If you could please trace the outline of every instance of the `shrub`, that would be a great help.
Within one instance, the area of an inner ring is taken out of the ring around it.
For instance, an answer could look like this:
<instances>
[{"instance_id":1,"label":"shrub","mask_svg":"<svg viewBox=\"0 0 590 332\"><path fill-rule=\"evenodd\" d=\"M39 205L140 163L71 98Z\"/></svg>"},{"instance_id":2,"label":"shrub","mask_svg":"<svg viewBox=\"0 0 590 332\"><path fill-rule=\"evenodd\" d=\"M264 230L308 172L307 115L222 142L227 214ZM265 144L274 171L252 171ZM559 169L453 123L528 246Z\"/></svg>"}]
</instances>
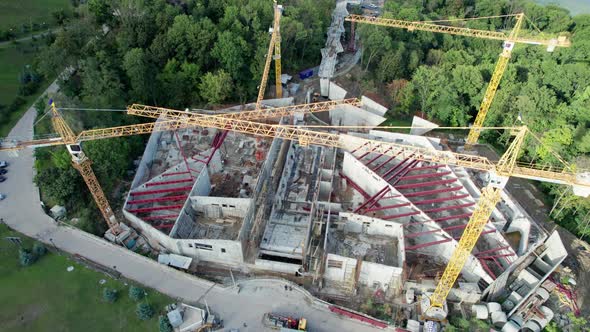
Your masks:
<instances>
[{"instance_id":1,"label":"shrub","mask_svg":"<svg viewBox=\"0 0 590 332\"><path fill-rule=\"evenodd\" d=\"M43 256L47 253L47 248L42 243L36 242L33 246L32 251L36 258L39 258Z\"/></svg>"},{"instance_id":2,"label":"shrub","mask_svg":"<svg viewBox=\"0 0 590 332\"><path fill-rule=\"evenodd\" d=\"M132 300L137 301L139 301L143 299L145 295L145 290L139 287L131 286L129 289L129 296Z\"/></svg>"},{"instance_id":3,"label":"shrub","mask_svg":"<svg viewBox=\"0 0 590 332\"><path fill-rule=\"evenodd\" d=\"M28 250L23 248L20 248L19 253L19 261L22 266L29 266L33 264L34 263L36 259L35 255Z\"/></svg>"},{"instance_id":4,"label":"shrub","mask_svg":"<svg viewBox=\"0 0 590 332\"><path fill-rule=\"evenodd\" d=\"M106 301L110 303L114 303L117 300L118 296L117 290L113 289L105 288L103 291L103 299Z\"/></svg>"},{"instance_id":5,"label":"shrub","mask_svg":"<svg viewBox=\"0 0 590 332\"><path fill-rule=\"evenodd\" d=\"M138 304L136 309L136 313L139 319L143 320L147 320L153 317L154 313L153 309L149 304L144 302L145 303L140 303Z\"/></svg>"},{"instance_id":6,"label":"shrub","mask_svg":"<svg viewBox=\"0 0 590 332\"><path fill-rule=\"evenodd\" d=\"M167 316L159 316L159 331L162 332L171 332L173 331L173 327L171 325L169 320Z\"/></svg>"}]
</instances>

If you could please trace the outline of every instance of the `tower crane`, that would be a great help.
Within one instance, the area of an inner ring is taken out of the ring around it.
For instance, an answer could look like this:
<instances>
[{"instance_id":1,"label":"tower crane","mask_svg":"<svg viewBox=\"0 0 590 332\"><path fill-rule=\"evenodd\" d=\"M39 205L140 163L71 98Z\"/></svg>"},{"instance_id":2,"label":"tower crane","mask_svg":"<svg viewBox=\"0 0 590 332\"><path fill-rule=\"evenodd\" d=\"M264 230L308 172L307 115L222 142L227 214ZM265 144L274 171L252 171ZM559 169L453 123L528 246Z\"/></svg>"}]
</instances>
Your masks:
<instances>
[{"instance_id":1,"label":"tower crane","mask_svg":"<svg viewBox=\"0 0 590 332\"><path fill-rule=\"evenodd\" d=\"M269 29L271 36L268 49L266 56L264 69L256 103L256 108L261 110L261 101L263 100L270 68L271 59L275 59L275 74L276 96L278 98L282 98L281 66L281 49L280 44L281 40L280 31L280 20L283 8L282 5L278 5L276 0L275 0L273 5L274 7L274 12L273 27Z\"/></svg>"},{"instance_id":2,"label":"tower crane","mask_svg":"<svg viewBox=\"0 0 590 332\"><path fill-rule=\"evenodd\" d=\"M547 51L552 52L557 47L567 47L572 46L570 42L564 35L557 38L536 38L520 37L519 35L523 22L526 17L522 12L518 14L510 15L516 18L516 22L512 30L508 33L501 31L492 31L473 29L462 27L450 26L435 24L432 22L413 22L394 19L371 17L353 14L346 17L347 21L390 27L401 28L410 31L424 31L480 38L503 41L503 49L500 55L478 111L476 118L469 132L466 143L466 149L477 143L484 121L495 95L502 77L506 69L515 44L523 44L542 45L547 46ZM449 22L462 21L456 20L436 21L439 22ZM492 16L487 18L496 18L501 16Z\"/></svg>"},{"instance_id":3,"label":"tower crane","mask_svg":"<svg viewBox=\"0 0 590 332\"><path fill-rule=\"evenodd\" d=\"M425 299L425 315L428 319L441 320L446 317L446 297L457 280L477 241L501 197L501 193L511 176L572 186L574 194L585 197L590 196L590 172L580 173L563 161L563 167L522 166L518 164L517 159L528 132L527 126L518 127L513 141L497 163L493 163L485 157L431 149L396 143L378 141L349 135L307 130L301 127L263 124L244 120L219 117L211 117L163 108L135 104L128 107L128 114L150 117L158 117L163 114L172 119L198 126L215 128L266 137L274 137L297 141L301 146L315 145L333 147L348 150L354 148L360 152L372 152L402 158L409 158L490 172L490 181L484 188L466 227L433 294Z\"/></svg>"},{"instance_id":4,"label":"tower crane","mask_svg":"<svg viewBox=\"0 0 590 332\"><path fill-rule=\"evenodd\" d=\"M29 147L35 147L65 145L72 158L72 165L79 171L88 187L101 213L109 228L107 232L112 234L115 239L121 231L119 224L109 203L91 167L92 162L82 150L81 143L85 141L151 133L157 131L166 131L194 127L191 123L175 120L165 120L156 122L114 127L86 130L76 135L66 122L59 112L53 100L50 105L51 119L54 130L58 133L58 137L27 141L8 141L0 142L0 151L11 151L23 149ZM355 98L347 99L264 109L251 111L205 115L207 117L223 117L230 119L259 120L293 115L297 113L311 113L327 111L336 107L346 105L361 106L361 101ZM194 113L185 112L189 115ZM164 113L164 118L168 117Z\"/></svg>"}]
</instances>

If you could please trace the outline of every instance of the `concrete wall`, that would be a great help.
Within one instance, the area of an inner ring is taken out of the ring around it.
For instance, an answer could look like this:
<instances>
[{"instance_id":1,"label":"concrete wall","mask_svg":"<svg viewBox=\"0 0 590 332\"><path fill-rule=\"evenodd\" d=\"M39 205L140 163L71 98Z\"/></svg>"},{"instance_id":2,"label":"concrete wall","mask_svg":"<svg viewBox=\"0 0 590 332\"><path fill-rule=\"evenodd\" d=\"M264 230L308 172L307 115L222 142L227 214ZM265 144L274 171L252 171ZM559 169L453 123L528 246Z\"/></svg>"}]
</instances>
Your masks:
<instances>
[{"instance_id":1,"label":"concrete wall","mask_svg":"<svg viewBox=\"0 0 590 332\"><path fill-rule=\"evenodd\" d=\"M209 213L211 208L216 209L220 212L220 217L237 217L242 218L246 215L252 199L246 198L211 197L209 196L193 196L189 198L193 209L198 212L203 212L209 217L214 218L218 216L208 216L207 213Z\"/></svg>"},{"instance_id":2,"label":"concrete wall","mask_svg":"<svg viewBox=\"0 0 590 332\"><path fill-rule=\"evenodd\" d=\"M347 91L335 83L330 81L329 84L330 85L329 90L329 99L333 100L337 100L344 99L347 93Z\"/></svg>"},{"instance_id":3,"label":"concrete wall","mask_svg":"<svg viewBox=\"0 0 590 332\"><path fill-rule=\"evenodd\" d=\"M351 270L356 266L356 259L328 253L327 255L326 266L324 276L326 279L337 282L345 282L345 272L348 265L348 269ZM340 262L342 263L341 267L331 267L333 262Z\"/></svg>"},{"instance_id":4,"label":"concrete wall","mask_svg":"<svg viewBox=\"0 0 590 332\"><path fill-rule=\"evenodd\" d=\"M280 272L284 273L293 274L300 269L301 265L268 260L256 258L255 262L255 266L260 269L276 272Z\"/></svg>"},{"instance_id":5,"label":"concrete wall","mask_svg":"<svg viewBox=\"0 0 590 332\"><path fill-rule=\"evenodd\" d=\"M200 261L208 261L220 264L238 264L243 263L243 253L241 241L202 239L180 239L176 241L177 250L179 254L195 258Z\"/></svg>"},{"instance_id":6,"label":"concrete wall","mask_svg":"<svg viewBox=\"0 0 590 332\"><path fill-rule=\"evenodd\" d=\"M384 116L387 111L387 107L383 106L369 98L365 96L361 96L361 102L363 106L363 110L364 109L376 115L380 116Z\"/></svg>"},{"instance_id":7,"label":"concrete wall","mask_svg":"<svg viewBox=\"0 0 590 332\"><path fill-rule=\"evenodd\" d=\"M400 289L403 269L398 267L393 267L375 263L363 261L361 265L361 272L359 278L359 282L364 285L371 288L375 288L378 284L382 289L387 290L391 287L394 289Z\"/></svg>"},{"instance_id":8,"label":"concrete wall","mask_svg":"<svg viewBox=\"0 0 590 332\"><path fill-rule=\"evenodd\" d=\"M355 126L377 126L387 119L385 118L365 110L364 109L349 105L342 105L329 111L331 123L332 125Z\"/></svg>"}]
</instances>

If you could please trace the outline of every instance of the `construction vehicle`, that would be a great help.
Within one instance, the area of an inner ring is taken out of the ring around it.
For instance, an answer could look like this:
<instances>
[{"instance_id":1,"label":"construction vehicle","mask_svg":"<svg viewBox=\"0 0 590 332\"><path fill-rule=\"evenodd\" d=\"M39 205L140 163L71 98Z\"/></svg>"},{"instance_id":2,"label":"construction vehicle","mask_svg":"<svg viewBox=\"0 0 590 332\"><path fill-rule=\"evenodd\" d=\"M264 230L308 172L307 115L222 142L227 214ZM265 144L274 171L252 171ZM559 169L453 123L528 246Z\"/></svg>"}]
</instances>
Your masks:
<instances>
[{"instance_id":1,"label":"construction vehicle","mask_svg":"<svg viewBox=\"0 0 590 332\"><path fill-rule=\"evenodd\" d=\"M346 17L346 21L389 27L401 28L410 31L425 31L480 38L503 41L503 48L482 101L477 115L468 135L465 148L468 149L477 143L481 131L486 117L510 58L515 44L523 44L542 45L547 46L547 52L553 52L556 47L567 47L572 46L570 42L564 35L556 38L539 38L519 37L520 30L526 17L523 13L509 15L475 18L429 21L422 22L418 21L414 22L400 20L358 15L352 14ZM516 22L512 30L508 33L497 31L488 31L448 25L434 24L434 22L452 24L469 20L500 18L508 16L515 17Z\"/></svg>"},{"instance_id":2,"label":"construction vehicle","mask_svg":"<svg viewBox=\"0 0 590 332\"><path fill-rule=\"evenodd\" d=\"M272 313L266 313L263 318L263 324L269 328L287 332L288 331L307 331L307 320L304 318L294 318L290 316L286 316L278 314Z\"/></svg>"},{"instance_id":3,"label":"construction vehicle","mask_svg":"<svg viewBox=\"0 0 590 332\"><path fill-rule=\"evenodd\" d=\"M432 320L444 320L447 314L446 303L447 296L460 274L496 205L500 201L502 192L511 176L553 183L571 185L575 195L586 197L590 196L590 172L577 170L556 155L562 165L558 167L529 164L525 166L520 165L517 160L528 133L539 142L542 142L524 126L506 129L515 136L511 144L496 164L482 156L430 149L403 144L372 140L356 136L308 130L298 127L279 125L271 125L236 119L206 116L163 108L135 104L128 107L128 114L157 118L164 114L169 118L176 119L196 126L225 129L258 136L273 137L297 141L301 146L318 145L349 150L354 149L359 152L371 152L401 158L407 158L474 169L489 172L490 176L489 184L482 189L482 193L454 252L433 294L424 297L422 306L425 318Z\"/></svg>"}]
</instances>

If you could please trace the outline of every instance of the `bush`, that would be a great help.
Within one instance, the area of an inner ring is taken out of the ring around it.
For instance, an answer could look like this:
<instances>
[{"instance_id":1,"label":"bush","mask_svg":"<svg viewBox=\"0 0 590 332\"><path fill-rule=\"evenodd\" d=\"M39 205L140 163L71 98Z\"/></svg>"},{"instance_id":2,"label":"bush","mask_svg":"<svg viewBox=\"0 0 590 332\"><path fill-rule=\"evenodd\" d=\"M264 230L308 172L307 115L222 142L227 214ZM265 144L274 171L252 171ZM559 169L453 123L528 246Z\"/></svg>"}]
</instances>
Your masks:
<instances>
[{"instance_id":1,"label":"bush","mask_svg":"<svg viewBox=\"0 0 590 332\"><path fill-rule=\"evenodd\" d=\"M173 327L171 325L169 320L167 316L159 316L159 331L162 332L171 332L173 331Z\"/></svg>"},{"instance_id":2,"label":"bush","mask_svg":"<svg viewBox=\"0 0 590 332\"><path fill-rule=\"evenodd\" d=\"M139 287L131 286L129 289L129 296L132 300L136 301L140 301L141 300L145 297L145 290Z\"/></svg>"},{"instance_id":3,"label":"bush","mask_svg":"<svg viewBox=\"0 0 590 332\"><path fill-rule=\"evenodd\" d=\"M34 263L36 259L35 255L28 250L23 248L20 248L19 253L19 261L22 266L29 266L33 264Z\"/></svg>"},{"instance_id":4,"label":"bush","mask_svg":"<svg viewBox=\"0 0 590 332\"><path fill-rule=\"evenodd\" d=\"M37 242L33 245L32 251L34 255L35 255L37 259L43 256L47 253L47 249L44 244Z\"/></svg>"},{"instance_id":5,"label":"bush","mask_svg":"<svg viewBox=\"0 0 590 332\"><path fill-rule=\"evenodd\" d=\"M147 320L153 317L154 313L153 309L149 304L144 302L145 303L140 303L137 305L136 312L137 315L140 320Z\"/></svg>"},{"instance_id":6,"label":"bush","mask_svg":"<svg viewBox=\"0 0 590 332\"><path fill-rule=\"evenodd\" d=\"M26 100L20 96L17 96L13 101L8 107L8 111L11 113L16 111L17 110L26 103Z\"/></svg>"},{"instance_id":7,"label":"bush","mask_svg":"<svg viewBox=\"0 0 590 332\"><path fill-rule=\"evenodd\" d=\"M103 291L103 299L106 301L110 303L114 303L117 300L118 296L117 290L113 289L105 288Z\"/></svg>"}]
</instances>

